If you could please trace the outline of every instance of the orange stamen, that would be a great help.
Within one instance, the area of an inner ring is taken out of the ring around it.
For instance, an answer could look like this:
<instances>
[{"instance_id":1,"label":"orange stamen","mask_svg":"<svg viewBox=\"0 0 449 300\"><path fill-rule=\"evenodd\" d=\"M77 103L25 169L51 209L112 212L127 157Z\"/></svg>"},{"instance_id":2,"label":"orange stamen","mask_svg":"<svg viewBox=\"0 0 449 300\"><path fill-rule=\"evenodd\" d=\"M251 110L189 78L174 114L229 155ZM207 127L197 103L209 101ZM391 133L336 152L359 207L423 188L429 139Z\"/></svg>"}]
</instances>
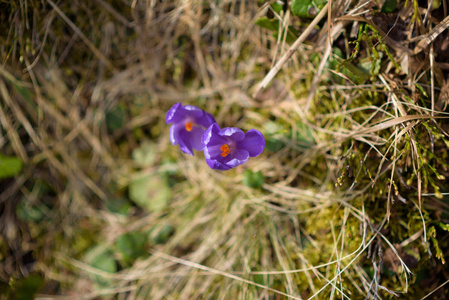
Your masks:
<instances>
[{"instance_id":1,"label":"orange stamen","mask_svg":"<svg viewBox=\"0 0 449 300\"><path fill-rule=\"evenodd\" d=\"M225 157L230 154L230 149L228 145L229 144L225 144L221 146L220 150L222 151L221 156L224 157Z\"/></svg>"},{"instance_id":2,"label":"orange stamen","mask_svg":"<svg viewBox=\"0 0 449 300\"><path fill-rule=\"evenodd\" d=\"M193 124L192 122L187 122L185 125L185 129L189 132L192 130Z\"/></svg>"}]
</instances>

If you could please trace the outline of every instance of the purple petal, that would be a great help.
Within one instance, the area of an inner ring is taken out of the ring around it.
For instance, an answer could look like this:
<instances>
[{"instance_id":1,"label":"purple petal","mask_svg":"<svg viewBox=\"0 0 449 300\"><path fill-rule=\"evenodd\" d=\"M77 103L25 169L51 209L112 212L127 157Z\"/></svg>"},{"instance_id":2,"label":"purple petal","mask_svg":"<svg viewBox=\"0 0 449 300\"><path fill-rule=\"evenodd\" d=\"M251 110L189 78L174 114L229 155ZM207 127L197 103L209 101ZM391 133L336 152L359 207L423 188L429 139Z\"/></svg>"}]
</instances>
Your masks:
<instances>
[{"instance_id":1,"label":"purple petal","mask_svg":"<svg viewBox=\"0 0 449 300\"><path fill-rule=\"evenodd\" d=\"M204 131L201 127L193 126L190 132L185 129L185 126L182 122L177 124L173 124L170 129L170 140L173 145L179 144L182 151L188 154L193 155L192 148L199 151L203 149L203 144L202 146L201 139Z\"/></svg>"},{"instance_id":2,"label":"purple petal","mask_svg":"<svg viewBox=\"0 0 449 300\"><path fill-rule=\"evenodd\" d=\"M186 132L187 135L189 135L189 138L191 142L192 148L199 151L203 150L204 147L201 141L204 131L205 130L197 126L194 126L190 132Z\"/></svg>"},{"instance_id":3,"label":"purple petal","mask_svg":"<svg viewBox=\"0 0 449 300\"><path fill-rule=\"evenodd\" d=\"M184 128L183 128L179 130L178 138L179 146L180 144L180 149L185 153L193 156L192 145L190 135Z\"/></svg>"},{"instance_id":4,"label":"purple petal","mask_svg":"<svg viewBox=\"0 0 449 300\"><path fill-rule=\"evenodd\" d=\"M220 149L222 145L215 145L213 146L204 146L204 150L205 158L208 159L217 159L221 158L221 156L222 150Z\"/></svg>"},{"instance_id":5,"label":"purple petal","mask_svg":"<svg viewBox=\"0 0 449 300\"><path fill-rule=\"evenodd\" d=\"M177 145L179 142L179 129L183 127L178 124L175 124L170 127L170 131L169 136L170 134L170 140L173 145Z\"/></svg>"},{"instance_id":6,"label":"purple petal","mask_svg":"<svg viewBox=\"0 0 449 300\"><path fill-rule=\"evenodd\" d=\"M195 118L195 122L200 125L204 127L204 128L208 128L211 125L215 123L216 123L215 119L211 114L207 112L203 112L203 115L199 117Z\"/></svg>"},{"instance_id":7,"label":"purple petal","mask_svg":"<svg viewBox=\"0 0 449 300\"><path fill-rule=\"evenodd\" d=\"M221 156L222 150L220 149L223 145L228 143L227 139L219 135L220 129L219 124L214 123L205 131L202 137L202 143L204 146L204 153L206 159L219 159L223 159Z\"/></svg>"},{"instance_id":8,"label":"purple petal","mask_svg":"<svg viewBox=\"0 0 449 300\"><path fill-rule=\"evenodd\" d=\"M166 115L166 123L174 123L182 121L185 117L185 115L182 108L182 104L180 103L176 103L170 108Z\"/></svg>"},{"instance_id":9,"label":"purple petal","mask_svg":"<svg viewBox=\"0 0 449 300\"><path fill-rule=\"evenodd\" d=\"M232 159L226 163L226 165L232 168L243 164L248 160L249 156L249 155L248 151L244 150L235 150L233 154L232 152L231 155L230 155Z\"/></svg>"},{"instance_id":10,"label":"purple petal","mask_svg":"<svg viewBox=\"0 0 449 300\"><path fill-rule=\"evenodd\" d=\"M218 145L221 146L224 144L228 143L227 139L219 135L220 129L219 125L215 123L210 126L207 129L204 133L202 137L202 144L205 146L214 146Z\"/></svg>"},{"instance_id":11,"label":"purple petal","mask_svg":"<svg viewBox=\"0 0 449 300\"><path fill-rule=\"evenodd\" d=\"M217 160L206 159L206 161L209 167L213 169L220 170L224 171L227 170L231 169L233 167L230 167L217 161Z\"/></svg>"},{"instance_id":12,"label":"purple petal","mask_svg":"<svg viewBox=\"0 0 449 300\"><path fill-rule=\"evenodd\" d=\"M202 116L204 111L201 109L195 106L189 105L187 105L183 107L183 110L186 115L195 118L197 118Z\"/></svg>"},{"instance_id":13,"label":"purple petal","mask_svg":"<svg viewBox=\"0 0 449 300\"><path fill-rule=\"evenodd\" d=\"M240 141L244 139L245 138L245 134L244 133L241 129L234 127L227 127L222 129L221 129L219 133L218 134L222 136L228 137L230 140L235 141Z\"/></svg>"},{"instance_id":14,"label":"purple petal","mask_svg":"<svg viewBox=\"0 0 449 300\"><path fill-rule=\"evenodd\" d=\"M204 131L204 129L215 123L214 117L210 114L205 112L196 106L188 105L184 106L180 103L176 103L171 107L167 113L166 118L166 123L174 123L170 129L170 140L173 145L179 144L182 151L193 156L193 149L198 150L202 150L204 147L202 143L202 138ZM219 126L217 132L220 130Z\"/></svg>"},{"instance_id":15,"label":"purple petal","mask_svg":"<svg viewBox=\"0 0 449 300\"><path fill-rule=\"evenodd\" d=\"M246 133L245 138L237 143L237 148L241 150L245 150L248 151L250 157L255 157L262 153L264 149L265 145L265 139L263 135L258 130L252 129Z\"/></svg>"}]
</instances>

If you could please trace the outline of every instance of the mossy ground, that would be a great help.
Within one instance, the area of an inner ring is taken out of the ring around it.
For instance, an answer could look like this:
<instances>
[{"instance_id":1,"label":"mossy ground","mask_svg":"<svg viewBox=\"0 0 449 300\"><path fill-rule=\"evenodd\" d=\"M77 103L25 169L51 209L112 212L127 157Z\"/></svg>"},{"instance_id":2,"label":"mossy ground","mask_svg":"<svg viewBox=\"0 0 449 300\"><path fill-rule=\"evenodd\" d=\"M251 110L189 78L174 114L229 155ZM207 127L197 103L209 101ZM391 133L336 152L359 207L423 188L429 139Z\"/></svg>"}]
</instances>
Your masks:
<instances>
[{"instance_id":1,"label":"mossy ground","mask_svg":"<svg viewBox=\"0 0 449 300\"><path fill-rule=\"evenodd\" d=\"M0 289L5 298L53 297L96 299L313 299L375 299L379 298L442 299L448 298L446 257L449 248L448 115L448 9L445 1L329 1L292 2L290 7L273 1L50 1L25 0L0 2L0 77L1 165L5 166L0 183ZM195 105L213 114L220 125L258 129L268 140L265 151L242 166L224 173L209 169L201 152L191 158L170 144L164 114L176 102ZM294 43L306 31L302 43ZM291 53L285 63L278 63Z\"/></svg>"}]
</instances>

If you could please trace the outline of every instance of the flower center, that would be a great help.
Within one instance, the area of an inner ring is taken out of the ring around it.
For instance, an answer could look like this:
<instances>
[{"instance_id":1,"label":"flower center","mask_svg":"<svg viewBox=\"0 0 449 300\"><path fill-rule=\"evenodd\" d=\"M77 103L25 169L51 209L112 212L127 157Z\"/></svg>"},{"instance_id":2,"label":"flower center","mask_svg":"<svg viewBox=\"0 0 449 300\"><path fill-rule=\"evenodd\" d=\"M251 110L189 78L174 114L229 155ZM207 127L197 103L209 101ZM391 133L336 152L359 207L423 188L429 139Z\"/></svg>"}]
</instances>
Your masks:
<instances>
[{"instance_id":1,"label":"flower center","mask_svg":"<svg viewBox=\"0 0 449 300\"><path fill-rule=\"evenodd\" d=\"M185 129L189 132L192 130L193 124L192 122L188 122L186 123L185 124Z\"/></svg>"},{"instance_id":2,"label":"flower center","mask_svg":"<svg viewBox=\"0 0 449 300\"><path fill-rule=\"evenodd\" d=\"M231 152L228 144L225 144L221 146L220 149L222 151L221 156L224 157L225 157L231 153L229 152Z\"/></svg>"}]
</instances>

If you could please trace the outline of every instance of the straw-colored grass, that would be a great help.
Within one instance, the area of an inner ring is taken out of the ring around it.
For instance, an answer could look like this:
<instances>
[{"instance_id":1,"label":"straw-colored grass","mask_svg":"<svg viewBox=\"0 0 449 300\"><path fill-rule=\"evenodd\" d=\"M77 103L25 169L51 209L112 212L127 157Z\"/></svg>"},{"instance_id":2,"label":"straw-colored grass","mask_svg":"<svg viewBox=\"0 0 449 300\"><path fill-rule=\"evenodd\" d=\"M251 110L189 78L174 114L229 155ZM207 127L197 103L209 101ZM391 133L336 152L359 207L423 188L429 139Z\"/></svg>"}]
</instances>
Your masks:
<instances>
[{"instance_id":1,"label":"straw-colored grass","mask_svg":"<svg viewBox=\"0 0 449 300\"><path fill-rule=\"evenodd\" d=\"M0 3L0 146L4 157L18 157L24 166L14 177L0 179L0 290L7 299L21 296L27 290L38 299L384 299L388 298L441 299L448 297L445 258L449 248L448 171L448 17L446 1L400 1L392 14L380 11L386 1L329 1L311 18L299 18L289 8L277 10L274 1L86 1L20 0ZM224 173L210 169L199 151L191 158L170 143L164 114L176 102L195 105L213 114L220 125L260 130L268 142L265 151L242 166ZM259 22L265 17L274 26L271 30Z\"/></svg>"}]
</instances>

